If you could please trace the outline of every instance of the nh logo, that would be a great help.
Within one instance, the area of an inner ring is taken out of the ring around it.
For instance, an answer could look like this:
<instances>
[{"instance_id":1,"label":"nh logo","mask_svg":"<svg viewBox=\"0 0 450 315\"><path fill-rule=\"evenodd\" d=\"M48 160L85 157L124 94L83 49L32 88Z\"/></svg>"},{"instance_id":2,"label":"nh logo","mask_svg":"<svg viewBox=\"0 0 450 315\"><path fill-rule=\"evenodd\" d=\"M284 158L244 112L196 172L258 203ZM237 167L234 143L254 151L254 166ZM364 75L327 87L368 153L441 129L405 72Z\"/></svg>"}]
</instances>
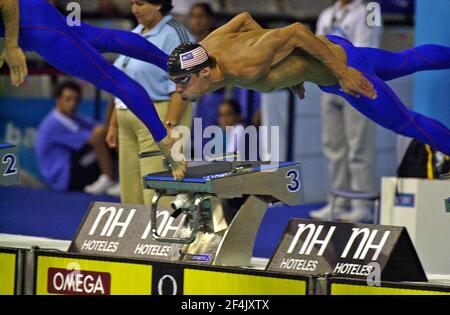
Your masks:
<instances>
[{"instance_id":1,"label":"nh logo","mask_svg":"<svg viewBox=\"0 0 450 315\"><path fill-rule=\"evenodd\" d=\"M367 228L352 228L352 234L340 258L346 258L350 250L358 237L362 234L362 238L353 256L353 259L359 259L364 260L367 254L370 249L375 250L371 260L377 260L391 232L387 230L383 235L379 244L374 244L375 237L378 233L378 230L373 230L371 231Z\"/></svg>"},{"instance_id":2,"label":"nh logo","mask_svg":"<svg viewBox=\"0 0 450 315\"><path fill-rule=\"evenodd\" d=\"M306 232L308 233L302 246L299 252L300 255L310 255L312 250L316 244L321 246L317 254L318 256L322 256L336 228L337 227L333 226L329 230L327 234L324 238L320 240L319 238L323 229L323 225L316 226L315 224L309 224L307 225L303 224L299 224L298 229L288 249L287 253L291 254L295 248L302 234Z\"/></svg>"},{"instance_id":3,"label":"nh logo","mask_svg":"<svg viewBox=\"0 0 450 315\"><path fill-rule=\"evenodd\" d=\"M122 208L117 209L114 207L99 207L99 212L96 219L89 232L89 235L94 235L96 230L103 218L103 217L107 217L105 225L101 231L100 236L106 236L110 237L116 228L121 228L118 237L121 238L123 237L125 233L127 228L131 221L136 211L136 209L131 210L126 218L120 222L124 209Z\"/></svg>"}]
</instances>

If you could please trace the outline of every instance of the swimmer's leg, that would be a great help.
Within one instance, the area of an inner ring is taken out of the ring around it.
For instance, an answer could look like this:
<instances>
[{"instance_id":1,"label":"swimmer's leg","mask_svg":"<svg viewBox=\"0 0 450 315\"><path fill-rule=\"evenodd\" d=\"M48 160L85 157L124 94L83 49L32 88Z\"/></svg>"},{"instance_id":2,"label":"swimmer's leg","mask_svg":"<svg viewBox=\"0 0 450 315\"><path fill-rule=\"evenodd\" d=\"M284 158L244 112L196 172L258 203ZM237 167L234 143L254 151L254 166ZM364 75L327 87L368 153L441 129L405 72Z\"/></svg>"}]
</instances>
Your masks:
<instances>
[{"instance_id":1,"label":"swimmer's leg","mask_svg":"<svg viewBox=\"0 0 450 315\"><path fill-rule=\"evenodd\" d=\"M162 70L167 71L168 55L141 36L135 33L128 31L117 30L95 27L85 23L82 23L79 27L75 26L70 28L75 34L87 42L101 53L111 52L121 54L153 64L161 68ZM186 39L188 39L187 34L186 35Z\"/></svg>"},{"instance_id":2,"label":"swimmer's leg","mask_svg":"<svg viewBox=\"0 0 450 315\"><path fill-rule=\"evenodd\" d=\"M386 81L409 75L418 71L433 70L450 69L450 47L435 45L424 45L409 49L396 53L374 48L360 48L371 64L378 77Z\"/></svg>"},{"instance_id":3,"label":"swimmer's leg","mask_svg":"<svg viewBox=\"0 0 450 315\"><path fill-rule=\"evenodd\" d=\"M67 34L71 33L77 37L83 39L100 53L111 52L122 54L151 63L167 72L167 66L168 56L162 51L142 37L132 32L99 28L83 23L79 26L68 26L66 17L61 14L56 8L45 0L20 0L21 25L21 35L23 29L27 29L31 27L39 28L45 30L46 28L62 30ZM31 50L35 43L39 38L27 37L29 38L20 38L21 47L27 50ZM67 54L67 51L62 52Z\"/></svg>"},{"instance_id":4,"label":"swimmer's leg","mask_svg":"<svg viewBox=\"0 0 450 315\"><path fill-rule=\"evenodd\" d=\"M78 37L63 23L56 28L47 27L43 28L35 27L29 27L22 29L23 40L27 41L32 49L46 59L50 64L68 74L87 81L121 99L129 108L146 126L150 131L156 142L161 141L167 134L166 130L159 118L156 110L152 102L144 88L121 71L109 63L102 55L83 40Z\"/></svg>"},{"instance_id":5,"label":"swimmer's leg","mask_svg":"<svg viewBox=\"0 0 450 315\"><path fill-rule=\"evenodd\" d=\"M374 100L369 98L364 97L356 98L347 94L340 95L345 97L350 104L367 117L378 124L399 134L418 139L423 142L428 144L435 149L444 153L450 156L450 130L444 125L436 120L412 111L407 108L388 85L383 80L372 74L365 74L374 86L378 93L378 98Z\"/></svg>"}]
</instances>

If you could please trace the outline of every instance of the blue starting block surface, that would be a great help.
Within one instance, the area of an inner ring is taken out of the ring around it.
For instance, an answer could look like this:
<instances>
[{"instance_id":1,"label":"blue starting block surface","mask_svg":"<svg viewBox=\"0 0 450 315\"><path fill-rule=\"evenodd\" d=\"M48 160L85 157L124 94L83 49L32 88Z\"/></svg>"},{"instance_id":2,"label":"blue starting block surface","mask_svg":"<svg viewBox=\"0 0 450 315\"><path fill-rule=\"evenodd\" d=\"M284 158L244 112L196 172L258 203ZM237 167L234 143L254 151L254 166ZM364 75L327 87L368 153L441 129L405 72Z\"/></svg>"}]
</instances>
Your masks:
<instances>
[{"instance_id":1,"label":"blue starting block surface","mask_svg":"<svg viewBox=\"0 0 450 315\"><path fill-rule=\"evenodd\" d=\"M5 186L16 185L20 184L19 165L18 154L17 149L15 146L8 144L0 144L0 186Z\"/></svg>"},{"instance_id":2,"label":"blue starting block surface","mask_svg":"<svg viewBox=\"0 0 450 315\"><path fill-rule=\"evenodd\" d=\"M0 149L5 149L15 147L13 145L7 144L1 144L0 142Z\"/></svg>"},{"instance_id":3,"label":"blue starting block surface","mask_svg":"<svg viewBox=\"0 0 450 315\"><path fill-rule=\"evenodd\" d=\"M233 163L229 162L221 163L217 162L199 167L188 168L187 176L180 182L191 183L205 183L209 180L239 175L241 174L233 171ZM277 164L267 164L265 165L260 162L248 162L242 165L246 167L248 173L265 171L277 168L293 166L297 163L289 162L285 162ZM166 171L164 172L152 174L145 177L145 181L159 181L178 182L173 177L171 171Z\"/></svg>"}]
</instances>

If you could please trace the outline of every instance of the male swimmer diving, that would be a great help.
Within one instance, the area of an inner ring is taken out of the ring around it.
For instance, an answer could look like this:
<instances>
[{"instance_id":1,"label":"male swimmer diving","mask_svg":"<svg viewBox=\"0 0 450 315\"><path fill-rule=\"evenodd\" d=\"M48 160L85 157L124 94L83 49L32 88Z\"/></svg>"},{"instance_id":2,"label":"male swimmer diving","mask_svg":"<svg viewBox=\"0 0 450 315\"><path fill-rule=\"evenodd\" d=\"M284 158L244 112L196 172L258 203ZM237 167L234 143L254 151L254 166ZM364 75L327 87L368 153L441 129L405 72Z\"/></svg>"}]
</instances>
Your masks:
<instances>
[{"instance_id":1,"label":"male swimmer diving","mask_svg":"<svg viewBox=\"0 0 450 315\"><path fill-rule=\"evenodd\" d=\"M187 43L180 46L171 54L169 62L169 75L177 85L177 91L186 99L195 100L205 93L231 85L266 92L289 87L302 98L304 93L303 82L311 82L316 84L324 91L342 96L361 113L382 126L399 134L419 139L445 154L450 155L450 130L442 123L408 109L385 82L419 71L445 69L450 69L450 47L434 45L424 45L397 53L371 48L356 48L348 41L337 36L316 36L301 23L296 23L281 29L264 29L254 21L249 13L241 13L227 24L213 32L199 44Z\"/></svg>"}]
</instances>

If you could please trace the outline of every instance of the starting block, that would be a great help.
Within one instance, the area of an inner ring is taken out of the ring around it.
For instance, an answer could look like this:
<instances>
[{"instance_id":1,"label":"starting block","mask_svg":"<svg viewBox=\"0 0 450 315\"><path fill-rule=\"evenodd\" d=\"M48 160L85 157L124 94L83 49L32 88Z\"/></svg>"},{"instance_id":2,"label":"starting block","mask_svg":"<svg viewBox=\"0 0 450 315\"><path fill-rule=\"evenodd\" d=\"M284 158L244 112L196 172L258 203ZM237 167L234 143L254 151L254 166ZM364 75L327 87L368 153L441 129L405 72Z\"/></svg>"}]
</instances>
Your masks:
<instances>
[{"instance_id":1,"label":"starting block","mask_svg":"<svg viewBox=\"0 0 450 315\"><path fill-rule=\"evenodd\" d=\"M254 245L259 227L269 205L278 202L282 202L288 205L300 205L303 200L300 163L282 163L272 164L260 162L234 161L236 162L206 162L199 166L189 167L185 178L181 181L175 181L170 171L152 174L144 178L144 188L156 190L151 209L151 232L157 241L179 246L180 261L209 263L213 265L246 267L250 265ZM158 204L161 198L167 196L173 197L171 204L173 210L172 217L176 218L182 214L186 217L184 225L177 237L165 237L157 230L157 218Z\"/></svg>"},{"instance_id":2,"label":"starting block","mask_svg":"<svg viewBox=\"0 0 450 315\"><path fill-rule=\"evenodd\" d=\"M17 185L20 183L19 168L18 154L17 149L15 146L8 144L0 144L0 186L4 186Z\"/></svg>"}]
</instances>

